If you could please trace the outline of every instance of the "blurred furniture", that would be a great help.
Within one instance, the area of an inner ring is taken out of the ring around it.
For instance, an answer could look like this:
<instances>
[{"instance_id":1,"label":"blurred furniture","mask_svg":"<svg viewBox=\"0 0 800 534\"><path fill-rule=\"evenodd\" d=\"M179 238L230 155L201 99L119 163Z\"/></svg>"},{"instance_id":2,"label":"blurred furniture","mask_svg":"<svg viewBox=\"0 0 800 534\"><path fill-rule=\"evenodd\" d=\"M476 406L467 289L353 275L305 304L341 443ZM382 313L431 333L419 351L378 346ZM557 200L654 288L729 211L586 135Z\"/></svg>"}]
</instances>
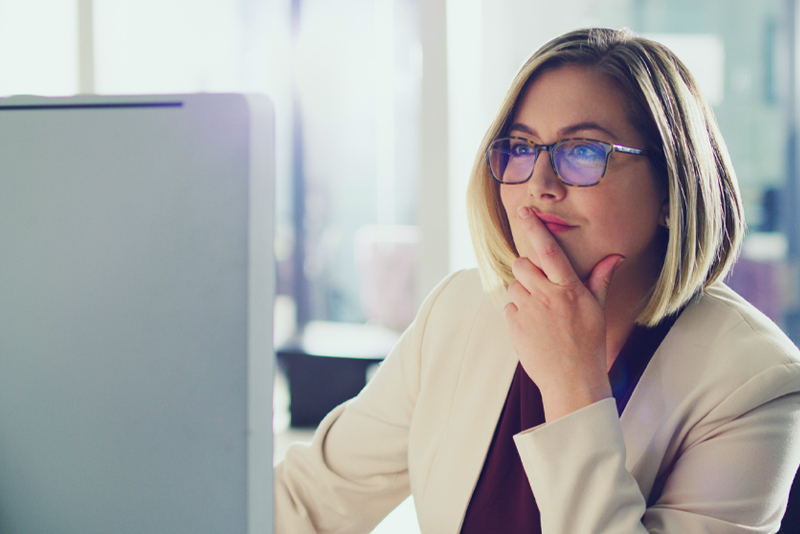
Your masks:
<instances>
[{"instance_id":1,"label":"blurred furniture","mask_svg":"<svg viewBox=\"0 0 800 534\"><path fill-rule=\"evenodd\" d=\"M781 233L750 232L744 243L742 253L726 281L729 286L777 324L781 324L789 304L796 298L790 284L787 263L787 254L788 244L785 237Z\"/></svg>"},{"instance_id":2,"label":"blurred furniture","mask_svg":"<svg viewBox=\"0 0 800 534\"><path fill-rule=\"evenodd\" d=\"M398 330L404 330L412 321L417 312L415 279L418 266L418 255L420 236L420 229L415 226L391 225L368 225L360 228L355 235L355 253L361 291L361 300L367 319L372 323L377 323Z\"/></svg>"},{"instance_id":3,"label":"blurred furniture","mask_svg":"<svg viewBox=\"0 0 800 534\"><path fill-rule=\"evenodd\" d=\"M316 427L330 410L358 394L366 384L369 370L385 358L399 338L399 333L377 325L316 321L312 321L303 329L276 349L278 363L285 372L289 386L290 404L289 410L292 427Z\"/></svg>"}]
</instances>

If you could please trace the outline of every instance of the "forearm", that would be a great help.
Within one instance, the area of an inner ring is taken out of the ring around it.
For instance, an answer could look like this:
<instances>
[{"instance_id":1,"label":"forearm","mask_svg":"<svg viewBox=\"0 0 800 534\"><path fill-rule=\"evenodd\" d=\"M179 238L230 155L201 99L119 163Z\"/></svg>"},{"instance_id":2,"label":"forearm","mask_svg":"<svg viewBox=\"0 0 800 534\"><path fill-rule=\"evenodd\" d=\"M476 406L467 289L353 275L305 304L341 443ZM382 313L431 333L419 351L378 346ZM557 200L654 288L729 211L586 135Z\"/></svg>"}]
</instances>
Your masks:
<instances>
[{"instance_id":1,"label":"forearm","mask_svg":"<svg viewBox=\"0 0 800 534\"><path fill-rule=\"evenodd\" d=\"M289 449L285 460L275 468L275 517L276 532L280 534L305 534L335 532L369 532L391 510L408 495L408 478L404 459L393 463L390 448L369 438L367 429L356 435L362 438L363 449L343 441L333 431L338 425L351 426L353 422L346 422L353 416L343 404L330 413L321 424L310 444L298 444ZM383 454L380 467L372 459Z\"/></svg>"},{"instance_id":2,"label":"forearm","mask_svg":"<svg viewBox=\"0 0 800 534\"><path fill-rule=\"evenodd\" d=\"M640 521L647 506L636 481L625 469L625 448L617 417L614 399L606 399L554 421L516 435L515 440L524 467L540 510L543 534L572 533L584 534L613 532L636 533L646 532Z\"/></svg>"},{"instance_id":3,"label":"forearm","mask_svg":"<svg viewBox=\"0 0 800 534\"><path fill-rule=\"evenodd\" d=\"M661 482L654 487L644 483L644 490L626 468L626 448L613 399L601 401L558 420L518 434L514 439L541 512L543 534L574 533L644 533L675 534L689 532L753 534L775 532L782 516L794 472L800 459L800 452L795 444L800 424L800 396L794 394L778 398L737 415L721 416L693 426L695 430L674 457L662 456L657 445L637 461L661 466Z\"/></svg>"}]
</instances>

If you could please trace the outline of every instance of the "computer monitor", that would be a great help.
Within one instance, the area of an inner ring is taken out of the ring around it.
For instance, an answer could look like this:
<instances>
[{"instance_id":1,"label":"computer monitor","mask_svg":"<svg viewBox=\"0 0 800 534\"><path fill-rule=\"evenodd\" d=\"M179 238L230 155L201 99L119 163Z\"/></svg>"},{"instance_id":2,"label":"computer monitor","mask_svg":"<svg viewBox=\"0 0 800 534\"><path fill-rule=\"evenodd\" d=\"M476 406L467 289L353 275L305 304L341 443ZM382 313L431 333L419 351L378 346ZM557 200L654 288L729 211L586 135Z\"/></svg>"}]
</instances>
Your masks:
<instances>
[{"instance_id":1,"label":"computer monitor","mask_svg":"<svg viewBox=\"0 0 800 534\"><path fill-rule=\"evenodd\" d=\"M214 533L272 534L272 309L274 286L273 235L273 111L267 97L231 93L153 96L44 98L20 97L0 99L0 530L3 534Z\"/></svg>"}]
</instances>

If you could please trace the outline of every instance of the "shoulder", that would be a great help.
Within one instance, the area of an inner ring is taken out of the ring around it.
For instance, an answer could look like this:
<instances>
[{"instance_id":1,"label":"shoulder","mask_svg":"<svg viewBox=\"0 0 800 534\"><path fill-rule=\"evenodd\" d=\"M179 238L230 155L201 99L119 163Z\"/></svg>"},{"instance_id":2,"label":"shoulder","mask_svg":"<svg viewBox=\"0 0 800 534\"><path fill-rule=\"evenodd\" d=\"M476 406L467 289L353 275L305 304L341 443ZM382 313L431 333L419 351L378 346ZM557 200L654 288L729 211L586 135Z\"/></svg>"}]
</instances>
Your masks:
<instances>
[{"instance_id":1,"label":"shoulder","mask_svg":"<svg viewBox=\"0 0 800 534\"><path fill-rule=\"evenodd\" d=\"M721 283L715 283L708 288L697 301L689 305L676 323L676 331L684 334L690 342L697 346L712 348L716 346L727 348L737 354L747 355L749 359L760 361L764 366L800 363L800 352L791 340L781 330L776 324L727 286Z\"/></svg>"},{"instance_id":2,"label":"shoulder","mask_svg":"<svg viewBox=\"0 0 800 534\"><path fill-rule=\"evenodd\" d=\"M454 318L463 323L464 316L479 311L487 302L492 300L491 296L483 287L478 269L468 269L455 272L444 279L427 297L420 310L420 317L426 320Z\"/></svg>"},{"instance_id":3,"label":"shoulder","mask_svg":"<svg viewBox=\"0 0 800 534\"><path fill-rule=\"evenodd\" d=\"M482 298L488 294L483 287L478 268L459 270L449 275L433 290L432 295L446 295L450 298L460 296L466 299Z\"/></svg>"},{"instance_id":4,"label":"shoulder","mask_svg":"<svg viewBox=\"0 0 800 534\"><path fill-rule=\"evenodd\" d=\"M479 315L500 315L501 307L499 299L493 297L483 286L478 269L459 270L445 278L431 293L425 300L415 321L417 327L425 325L425 330L429 330L428 326L435 326L438 333L446 334L454 330L462 330L467 326L475 321Z\"/></svg>"},{"instance_id":5,"label":"shoulder","mask_svg":"<svg viewBox=\"0 0 800 534\"><path fill-rule=\"evenodd\" d=\"M730 414L742 413L778 397L800 391L800 352L788 337L767 317L721 282L710 287L684 310L660 346L643 377L649 373L647 383L659 382L664 395L674 397L672 401L693 406L701 411L727 407Z\"/></svg>"},{"instance_id":6,"label":"shoulder","mask_svg":"<svg viewBox=\"0 0 800 534\"><path fill-rule=\"evenodd\" d=\"M484 289L478 269L469 269L454 273L441 282L437 288L430 294L421 308L412 328L420 351L425 359L430 357L436 360L446 358L452 363L452 357L457 354L463 356L474 352L483 353L487 342L497 347L507 344L507 335L503 319L503 299Z\"/></svg>"}]
</instances>

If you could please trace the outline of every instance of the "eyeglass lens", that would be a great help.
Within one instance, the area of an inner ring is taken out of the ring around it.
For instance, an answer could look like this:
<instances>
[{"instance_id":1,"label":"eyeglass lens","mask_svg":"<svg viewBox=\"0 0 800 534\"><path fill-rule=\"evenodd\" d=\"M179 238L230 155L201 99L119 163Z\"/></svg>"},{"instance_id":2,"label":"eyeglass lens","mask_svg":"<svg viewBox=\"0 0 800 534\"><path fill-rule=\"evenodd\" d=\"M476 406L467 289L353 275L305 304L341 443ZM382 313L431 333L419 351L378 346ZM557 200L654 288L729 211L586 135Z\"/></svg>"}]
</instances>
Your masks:
<instances>
[{"instance_id":1,"label":"eyeglass lens","mask_svg":"<svg viewBox=\"0 0 800 534\"><path fill-rule=\"evenodd\" d=\"M551 160L560 178L569 185L586 186L597 184L603 177L610 148L599 142L590 140L573 139L561 141L548 149L552 152ZM495 141L491 146L489 152L489 163L493 175L502 182L512 184L525 182L530 178L539 152L547 149L540 146L534 146L522 140L505 138Z\"/></svg>"}]
</instances>

